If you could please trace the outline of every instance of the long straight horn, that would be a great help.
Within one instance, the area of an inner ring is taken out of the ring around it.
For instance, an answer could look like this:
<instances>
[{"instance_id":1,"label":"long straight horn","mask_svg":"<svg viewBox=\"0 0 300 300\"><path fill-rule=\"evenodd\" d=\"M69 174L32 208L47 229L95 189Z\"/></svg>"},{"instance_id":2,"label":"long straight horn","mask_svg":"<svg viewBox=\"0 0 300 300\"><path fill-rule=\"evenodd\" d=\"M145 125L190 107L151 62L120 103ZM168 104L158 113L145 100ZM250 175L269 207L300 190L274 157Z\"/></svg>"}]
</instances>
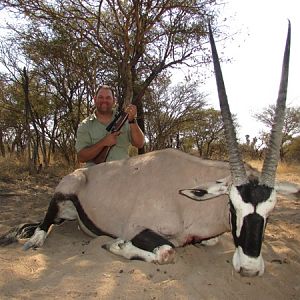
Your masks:
<instances>
[{"instance_id":1,"label":"long straight horn","mask_svg":"<svg viewBox=\"0 0 300 300\"><path fill-rule=\"evenodd\" d=\"M227 146L232 179L234 185L237 186L244 184L248 182L244 165L239 149L236 136L235 129L233 123L232 117L228 103L226 92L221 69L219 60L213 36L210 23L209 24L209 35L212 52L215 74L218 91L221 113L225 129L225 134L227 141Z\"/></svg>"},{"instance_id":2,"label":"long straight horn","mask_svg":"<svg viewBox=\"0 0 300 300\"><path fill-rule=\"evenodd\" d=\"M270 187L274 187L275 181L276 171L279 158L282 139L283 134L282 131L284 123L286 103L286 99L288 82L289 58L290 54L291 30L291 25L289 20L288 30L285 49L282 68L281 79L279 91L275 113L274 122L272 126L271 136L270 138L268 147L262 170L260 182L262 184Z\"/></svg>"}]
</instances>

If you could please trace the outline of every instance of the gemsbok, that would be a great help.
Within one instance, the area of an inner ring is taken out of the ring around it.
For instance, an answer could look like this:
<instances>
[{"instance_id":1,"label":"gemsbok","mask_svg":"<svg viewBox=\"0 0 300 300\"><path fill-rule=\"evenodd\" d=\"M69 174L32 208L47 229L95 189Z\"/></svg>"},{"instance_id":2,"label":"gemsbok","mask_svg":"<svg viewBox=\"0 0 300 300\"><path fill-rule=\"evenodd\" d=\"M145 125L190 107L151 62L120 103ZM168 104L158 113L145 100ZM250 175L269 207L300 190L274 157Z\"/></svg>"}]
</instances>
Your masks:
<instances>
[{"instance_id":1,"label":"gemsbok","mask_svg":"<svg viewBox=\"0 0 300 300\"><path fill-rule=\"evenodd\" d=\"M82 230L92 236L108 235L115 239L103 246L106 250L129 259L136 259L162 264L174 261L176 247L213 240L222 234L231 230L236 250L233 256L233 268L243 276L255 276L264 274L264 263L261 252L262 243L268 217L276 203L276 190L292 193L299 192L299 186L276 183L275 178L282 135L287 90L291 27L289 22L276 114L267 154L260 174L245 166L240 154L225 89L219 61L210 25L209 26L209 35L221 109L224 125L230 162L204 160L177 150L170 149L149 153L124 160L104 163L88 168L78 169L63 178L58 185L42 222L35 224L24 224L14 228L0 238L0 244L5 245L23 238L29 238L24 245L24 249L41 247L44 243L51 224L61 224L64 220L78 220Z\"/></svg>"}]
</instances>

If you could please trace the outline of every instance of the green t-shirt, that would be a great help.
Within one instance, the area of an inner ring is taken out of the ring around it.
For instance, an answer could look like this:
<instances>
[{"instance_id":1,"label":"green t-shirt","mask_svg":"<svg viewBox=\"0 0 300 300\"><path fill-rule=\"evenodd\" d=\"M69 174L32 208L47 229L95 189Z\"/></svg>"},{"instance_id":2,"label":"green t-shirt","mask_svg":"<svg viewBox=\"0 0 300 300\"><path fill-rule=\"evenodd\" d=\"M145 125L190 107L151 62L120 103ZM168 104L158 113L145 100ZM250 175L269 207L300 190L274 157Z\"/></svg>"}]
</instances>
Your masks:
<instances>
[{"instance_id":1,"label":"green t-shirt","mask_svg":"<svg viewBox=\"0 0 300 300\"><path fill-rule=\"evenodd\" d=\"M107 135L108 133L106 130L107 125L100 123L96 116L94 112L93 114L86 118L79 126L77 132L77 137L75 146L77 153L81 150L96 143ZM131 142L130 126L127 121L121 129L121 134L117 138L117 143L111 149L108 156L106 161L110 161L123 159L129 157L128 152L128 148ZM85 166L90 166L94 165L93 161L88 161Z\"/></svg>"}]
</instances>

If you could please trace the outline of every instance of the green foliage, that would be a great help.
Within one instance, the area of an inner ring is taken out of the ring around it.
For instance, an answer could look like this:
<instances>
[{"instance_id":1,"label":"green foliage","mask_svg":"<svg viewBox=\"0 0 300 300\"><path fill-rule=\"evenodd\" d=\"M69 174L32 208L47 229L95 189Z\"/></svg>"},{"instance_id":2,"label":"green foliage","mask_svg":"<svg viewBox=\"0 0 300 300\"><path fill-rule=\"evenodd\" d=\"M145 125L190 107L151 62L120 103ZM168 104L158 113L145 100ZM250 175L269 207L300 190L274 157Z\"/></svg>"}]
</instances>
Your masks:
<instances>
[{"instance_id":1,"label":"green foliage","mask_svg":"<svg viewBox=\"0 0 300 300\"><path fill-rule=\"evenodd\" d=\"M3 6L12 7L28 17L30 33L22 36L27 38L31 36L38 40L49 39L58 32L65 38L55 43L49 48L42 45L41 50L53 52L56 56L67 51L70 46L83 50L86 46L94 48L94 52L98 58L98 63L104 67L117 83L119 91L119 96L124 98L128 101L132 95L137 98L136 102L140 101L146 89L160 72L172 66L185 62L202 63L207 54L202 44L206 39L206 26L207 18L212 19L218 8L216 1L171 1L167 0L161 1L112 1L108 0L99 2L81 1L64 1L63 6L60 1L44 2L5 0ZM135 82L140 82L141 86L138 93L133 89ZM92 67L87 63L88 68Z\"/></svg>"},{"instance_id":2,"label":"green foliage","mask_svg":"<svg viewBox=\"0 0 300 300\"><path fill-rule=\"evenodd\" d=\"M300 134L300 107L287 107L286 110L283 130L282 145L281 144L280 154L281 160L284 160L289 148L288 145L293 142L294 138ZM254 115L255 118L266 126L266 130L261 132L260 139L267 147L272 125L274 121L275 111L275 105L271 105L261 111L263 112L258 113Z\"/></svg>"},{"instance_id":3,"label":"green foliage","mask_svg":"<svg viewBox=\"0 0 300 300\"><path fill-rule=\"evenodd\" d=\"M289 162L295 162L299 163L300 161L300 136L299 136L295 138L291 141L291 142L284 146L285 158L286 161Z\"/></svg>"},{"instance_id":4,"label":"green foliage","mask_svg":"<svg viewBox=\"0 0 300 300\"><path fill-rule=\"evenodd\" d=\"M283 143L291 139L298 134L300 134L300 107L287 107L286 109L284 125L283 130ZM266 126L268 130L268 132L271 131L271 128L274 121L275 111L275 105L271 105L266 108L263 109L262 112L258 113L254 115L255 118Z\"/></svg>"},{"instance_id":5,"label":"green foliage","mask_svg":"<svg viewBox=\"0 0 300 300\"><path fill-rule=\"evenodd\" d=\"M150 92L146 94L147 99L145 107L145 120L147 131L148 146L147 148L149 151L154 150L163 149L167 147L173 147L180 148L182 143L182 136L185 131L184 127L186 123L190 121L194 117L190 114L195 110L198 110L204 107L205 103L203 94L198 91L198 81L194 81L189 78L184 82L173 86L170 85L170 81L166 77L157 79Z\"/></svg>"},{"instance_id":6,"label":"green foliage","mask_svg":"<svg viewBox=\"0 0 300 300\"><path fill-rule=\"evenodd\" d=\"M8 93L1 98L0 109L9 112L0 130L6 136L0 142L12 145L17 136L21 148L26 142L24 130L24 96L22 92L22 68L26 65L29 77L30 127L34 134L33 143L40 148L42 155L41 161L47 165L51 154L59 150L70 164L75 164L75 153L74 146L76 131L81 120L87 116L92 108L94 91L99 83L107 83L116 87L119 100L136 104L138 108L140 125L152 142L150 149L160 148L170 143L170 139L176 139L178 146L182 141L181 130L182 123L187 122L186 117L190 110L201 108L204 99L185 84L174 88L169 95L164 95L166 102L153 96L154 86L157 81L170 68L180 64L197 65L207 62L206 33L207 18L213 19L218 6L216 1L168 1L113 1L107 0L98 2L88 1L34 1L4 0L1 4L26 16L26 21L19 27L17 22L9 26L13 33L10 40L7 36L3 45L7 45L0 60L14 76L3 83ZM176 102L175 97L182 100Z\"/></svg>"}]
</instances>

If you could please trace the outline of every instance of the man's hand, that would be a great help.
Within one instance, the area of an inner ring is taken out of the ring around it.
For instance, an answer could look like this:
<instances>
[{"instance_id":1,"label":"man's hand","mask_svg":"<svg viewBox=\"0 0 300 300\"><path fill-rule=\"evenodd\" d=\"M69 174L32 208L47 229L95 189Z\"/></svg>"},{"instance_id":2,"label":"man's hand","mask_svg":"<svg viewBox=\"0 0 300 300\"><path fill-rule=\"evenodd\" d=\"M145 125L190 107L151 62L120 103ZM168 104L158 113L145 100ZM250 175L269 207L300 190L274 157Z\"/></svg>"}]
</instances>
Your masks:
<instances>
[{"instance_id":1,"label":"man's hand","mask_svg":"<svg viewBox=\"0 0 300 300\"><path fill-rule=\"evenodd\" d=\"M132 121L133 119L137 117L137 109L135 105L131 104L125 109L125 111L128 115L128 121Z\"/></svg>"},{"instance_id":2,"label":"man's hand","mask_svg":"<svg viewBox=\"0 0 300 300\"><path fill-rule=\"evenodd\" d=\"M106 146L110 147L111 146L115 145L117 142L117 138L120 134L121 132L119 131L115 131L117 132L113 132L109 134L103 138L103 145Z\"/></svg>"}]
</instances>

